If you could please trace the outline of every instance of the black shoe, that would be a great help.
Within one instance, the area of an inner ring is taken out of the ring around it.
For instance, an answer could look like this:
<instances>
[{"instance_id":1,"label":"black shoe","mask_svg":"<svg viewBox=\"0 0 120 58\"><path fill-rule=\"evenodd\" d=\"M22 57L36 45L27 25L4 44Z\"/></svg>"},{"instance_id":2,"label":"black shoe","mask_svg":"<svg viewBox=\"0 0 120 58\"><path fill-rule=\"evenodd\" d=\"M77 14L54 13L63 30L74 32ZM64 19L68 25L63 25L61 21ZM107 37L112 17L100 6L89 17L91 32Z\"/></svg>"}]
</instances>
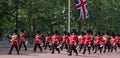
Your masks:
<instances>
[{"instance_id":1,"label":"black shoe","mask_svg":"<svg viewBox=\"0 0 120 58\"><path fill-rule=\"evenodd\" d=\"M57 53L60 54L60 51Z\"/></svg>"},{"instance_id":2,"label":"black shoe","mask_svg":"<svg viewBox=\"0 0 120 58\"><path fill-rule=\"evenodd\" d=\"M107 53L105 51L102 53Z\"/></svg>"},{"instance_id":3,"label":"black shoe","mask_svg":"<svg viewBox=\"0 0 120 58\"><path fill-rule=\"evenodd\" d=\"M8 55L11 55L11 53L8 53Z\"/></svg>"},{"instance_id":4,"label":"black shoe","mask_svg":"<svg viewBox=\"0 0 120 58\"><path fill-rule=\"evenodd\" d=\"M73 56L70 54L68 54L68 56Z\"/></svg>"},{"instance_id":5,"label":"black shoe","mask_svg":"<svg viewBox=\"0 0 120 58\"><path fill-rule=\"evenodd\" d=\"M17 50L22 50L20 48Z\"/></svg>"},{"instance_id":6,"label":"black shoe","mask_svg":"<svg viewBox=\"0 0 120 58\"><path fill-rule=\"evenodd\" d=\"M42 52L42 51L43 50L39 51Z\"/></svg>"},{"instance_id":7,"label":"black shoe","mask_svg":"<svg viewBox=\"0 0 120 58\"><path fill-rule=\"evenodd\" d=\"M81 52L81 50L78 51Z\"/></svg>"},{"instance_id":8,"label":"black shoe","mask_svg":"<svg viewBox=\"0 0 120 58\"><path fill-rule=\"evenodd\" d=\"M86 54L84 52L81 54Z\"/></svg>"},{"instance_id":9,"label":"black shoe","mask_svg":"<svg viewBox=\"0 0 120 58\"><path fill-rule=\"evenodd\" d=\"M69 52L69 50L66 51Z\"/></svg>"},{"instance_id":10,"label":"black shoe","mask_svg":"<svg viewBox=\"0 0 120 58\"><path fill-rule=\"evenodd\" d=\"M17 55L19 54L21 53L17 53Z\"/></svg>"},{"instance_id":11,"label":"black shoe","mask_svg":"<svg viewBox=\"0 0 120 58\"><path fill-rule=\"evenodd\" d=\"M89 54L90 54L90 53L89 52Z\"/></svg>"},{"instance_id":12,"label":"black shoe","mask_svg":"<svg viewBox=\"0 0 120 58\"><path fill-rule=\"evenodd\" d=\"M54 54L54 52L51 52L51 54Z\"/></svg>"},{"instance_id":13,"label":"black shoe","mask_svg":"<svg viewBox=\"0 0 120 58\"><path fill-rule=\"evenodd\" d=\"M96 53L95 51L94 53Z\"/></svg>"},{"instance_id":14,"label":"black shoe","mask_svg":"<svg viewBox=\"0 0 120 58\"><path fill-rule=\"evenodd\" d=\"M46 48L43 49L46 50Z\"/></svg>"},{"instance_id":15,"label":"black shoe","mask_svg":"<svg viewBox=\"0 0 120 58\"><path fill-rule=\"evenodd\" d=\"M24 50L27 51L27 49Z\"/></svg>"}]
</instances>

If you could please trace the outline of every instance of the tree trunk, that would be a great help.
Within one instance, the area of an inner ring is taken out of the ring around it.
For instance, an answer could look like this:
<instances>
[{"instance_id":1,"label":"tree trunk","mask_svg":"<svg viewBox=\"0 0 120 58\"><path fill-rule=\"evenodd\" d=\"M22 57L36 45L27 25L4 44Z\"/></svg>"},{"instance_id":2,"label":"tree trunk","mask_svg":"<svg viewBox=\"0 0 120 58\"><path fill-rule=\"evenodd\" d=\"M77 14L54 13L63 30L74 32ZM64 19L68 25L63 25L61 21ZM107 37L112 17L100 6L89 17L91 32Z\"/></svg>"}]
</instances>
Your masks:
<instances>
[{"instance_id":1,"label":"tree trunk","mask_svg":"<svg viewBox=\"0 0 120 58\"><path fill-rule=\"evenodd\" d=\"M31 0L28 4L27 12L28 11L27 13L28 17L28 27L29 35L29 39L28 39L30 43L33 43L33 24L32 13L32 9L31 11L32 6L32 2Z\"/></svg>"}]
</instances>

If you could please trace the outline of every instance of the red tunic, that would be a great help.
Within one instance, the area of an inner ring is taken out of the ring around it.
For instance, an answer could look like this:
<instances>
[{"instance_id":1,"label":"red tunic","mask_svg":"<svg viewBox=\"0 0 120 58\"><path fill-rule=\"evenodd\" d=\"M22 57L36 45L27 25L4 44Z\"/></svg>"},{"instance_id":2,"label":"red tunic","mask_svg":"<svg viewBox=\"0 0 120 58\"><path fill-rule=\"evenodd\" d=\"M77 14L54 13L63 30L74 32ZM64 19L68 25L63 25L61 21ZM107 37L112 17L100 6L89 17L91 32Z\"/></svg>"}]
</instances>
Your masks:
<instances>
[{"instance_id":1,"label":"red tunic","mask_svg":"<svg viewBox=\"0 0 120 58\"><path fill-rule=\"evenodd\" d=\"M75 35L75 39L77 43L79 42L78 37L79 36Z\"/></svg>"},{"instance_id":2,"label":"red tunic","mask_svg":"<svg viewBox=\"0 0 120 58\"><path fill-rule=\"evenodd\" d=\"M115 36L116 43L119 43L120 41L120 37L119 36Z\"/></svg>"},{"instance_id":3,"label":"red tunic","mask_svg":"<svg viewBox=\"0 0 120 58\"><path fill-rule=\"evenodd\" d=\"M84 44L87 45L91 44L91 36L90 35L86 35L84 36L85 40Z\"/></svg>"},{"instance_id":4,"label":"red tunic","mask_svg":"<svg viewBox=\"0 0 120 58\"><path fill-rule=\"evenodd\" d=\"M13 45L17 45L18 41L17 42L18 36L17 35L13 35L12 38L11 44Z\"/></svg>"},{"instance_id":5,"label":"red tunic","mask_svg":"<svg viewBox=\"0 0 120 58\"><path fill-rule=\"evenodd\" d=\"M114 39L112 39L110 40L112 45L116 44L116 40Z\"/></svg>"},{"instance_id":6,"label":"red tunic","mask_svg":"<svg viewBox=\"0 0 120 58\"><path fill-rule=\"evenodd\" d=\"M53 35L52 38L52 44L57 44L58 40L58 36L57 35Z\"/></svg>"},{"instance_id":7,"label":"red tunic","mask_svg":"<svg viewBox=\"0 0 120 58\"><path fill-rule=\"evenodd\" d=\"M35 37L36 41L35 39L35 44L40 44L41 40L41 36L40 35L36 35Z\"/></svg>"},{"instance_id":8,"label":"red tunic","mask_svg":"<svg viewBox=\"0 0 120 58\"><path fill-rule=\"evenodd\" d=\"M71 35L69 39L69 44L72 45L73 45L78 42L78 38L77 35Z\"/></svg>"},{"instance_id":9,"label":"red tunic","mask_svg":"<svg viewBox=\"0 0 120 58\"><path fill-rule=\"evenodd\" d=\"M96 41L95 42L97 45L101 43L102 41L102 37L100 36L96 36L95 39Z\"/></svg>"},{"instance_id":10,"label":"red tunic","mask_svg":"<svg viewBox=\"0 0 120 58\"><path fill-rule=\"evenodd\" d=\"M105 39L105 36L103 36L102 39L104 43L105 44L109 44L108 39Z\"/></svg>"},{"instance_id":11,"label":"red tunic","mask_svg":"<svg viewBox=\"0 0 120 58\"><path fill-rule=\"evenodd\" d=\"M62 36L62 41L63 43L67 43L69 38L67 37L69 36L66 35Z\"/></svg>"},{"instance_id":12,"label":"red tunic","mask_svg":"<svg viewBox=\"0 0 120 58\"><path fill-rule=\"evenodd\" d=\"M60 36L57 35L57 40L60 41Z\"/></svg>"},{"instance_id":13,"label":"red tunic","mask_svg":"<svg viewBox=\"0 0 120 58\"><path fill-rule=\"evenodd\" d=\"M49 43L50 41L50 37L48 36L46 36L46 43Z\"/></svg>"},{"instance_id":14,"label":"red tunic","mask_svg":"<svg viewBox=\"0 0 120 58\"><path fill-rule=\"evenodd\" d=\"M21 33L20 36L21 40L20 38L20 42L25 42L26 36L24 33Z\"/></svg>"},{"instance_id":15,"label":"red tunic","mask_svg":"<svg viewBox=\"0 0 120 58\"><path fill-rule=\"evenodd\" d=\"M79 42L81 43L79 44L84 44L85 39L84 36L81 36Z\"/></svg>"}]
</instances>

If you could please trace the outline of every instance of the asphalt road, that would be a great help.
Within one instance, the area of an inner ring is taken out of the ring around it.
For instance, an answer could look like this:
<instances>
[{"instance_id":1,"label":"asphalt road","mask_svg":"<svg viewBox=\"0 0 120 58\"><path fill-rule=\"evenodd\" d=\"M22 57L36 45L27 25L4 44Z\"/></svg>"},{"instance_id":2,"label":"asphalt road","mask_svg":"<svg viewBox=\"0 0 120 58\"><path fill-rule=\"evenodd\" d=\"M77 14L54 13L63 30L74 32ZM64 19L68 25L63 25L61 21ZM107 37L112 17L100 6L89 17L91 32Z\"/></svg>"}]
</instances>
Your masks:
<instances>
[{"instance_id":1,"label":"asphalt road","mask_svg":"<svg viewBox=\"0 0 120 58\"><path fill-rule=\"evenodd\" d=\"M32 49L34 48L28 48L27 52L26 50L25 52L23 48L22 48L19 55L18 56L15 50L15 48L13 51L11 55L6 54L9 52L9 48L0 48L0 58L120 58L120 50L117 51L119 52L111 52L107 53L109 52L100 54L98 53L94 54L93 51L90 55L87 53L83 55L80 51L78 56L76 56L74 52L72 56L68 56L68 52L67 54L66 50L61 51L61 52L59 55L56 50L55 53L56 54L51 54L49 50L43 50L43 52L40 52L39 48L38 50L37 48L37 52L32 52Z\"/></svg>"}]
</instances>

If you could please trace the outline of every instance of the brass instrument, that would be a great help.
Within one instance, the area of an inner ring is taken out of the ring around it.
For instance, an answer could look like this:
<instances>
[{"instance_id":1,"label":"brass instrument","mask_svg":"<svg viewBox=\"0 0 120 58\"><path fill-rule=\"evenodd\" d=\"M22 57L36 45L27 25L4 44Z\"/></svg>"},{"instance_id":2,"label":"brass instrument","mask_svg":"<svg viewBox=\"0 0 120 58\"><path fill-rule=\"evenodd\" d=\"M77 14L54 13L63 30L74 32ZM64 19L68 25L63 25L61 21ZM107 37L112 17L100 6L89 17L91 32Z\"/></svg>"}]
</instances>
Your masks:
<instances>
[{"instance_id":1,"label":"brass instrument","mask_svg":"<svg viewBox=\"0 0 120 58\"><path fill-rule=\"evenodd\" d=\"M104 35L103 38L104 40L108 40L109 36L108 35Z\"/></svg>"}]
</instances>

